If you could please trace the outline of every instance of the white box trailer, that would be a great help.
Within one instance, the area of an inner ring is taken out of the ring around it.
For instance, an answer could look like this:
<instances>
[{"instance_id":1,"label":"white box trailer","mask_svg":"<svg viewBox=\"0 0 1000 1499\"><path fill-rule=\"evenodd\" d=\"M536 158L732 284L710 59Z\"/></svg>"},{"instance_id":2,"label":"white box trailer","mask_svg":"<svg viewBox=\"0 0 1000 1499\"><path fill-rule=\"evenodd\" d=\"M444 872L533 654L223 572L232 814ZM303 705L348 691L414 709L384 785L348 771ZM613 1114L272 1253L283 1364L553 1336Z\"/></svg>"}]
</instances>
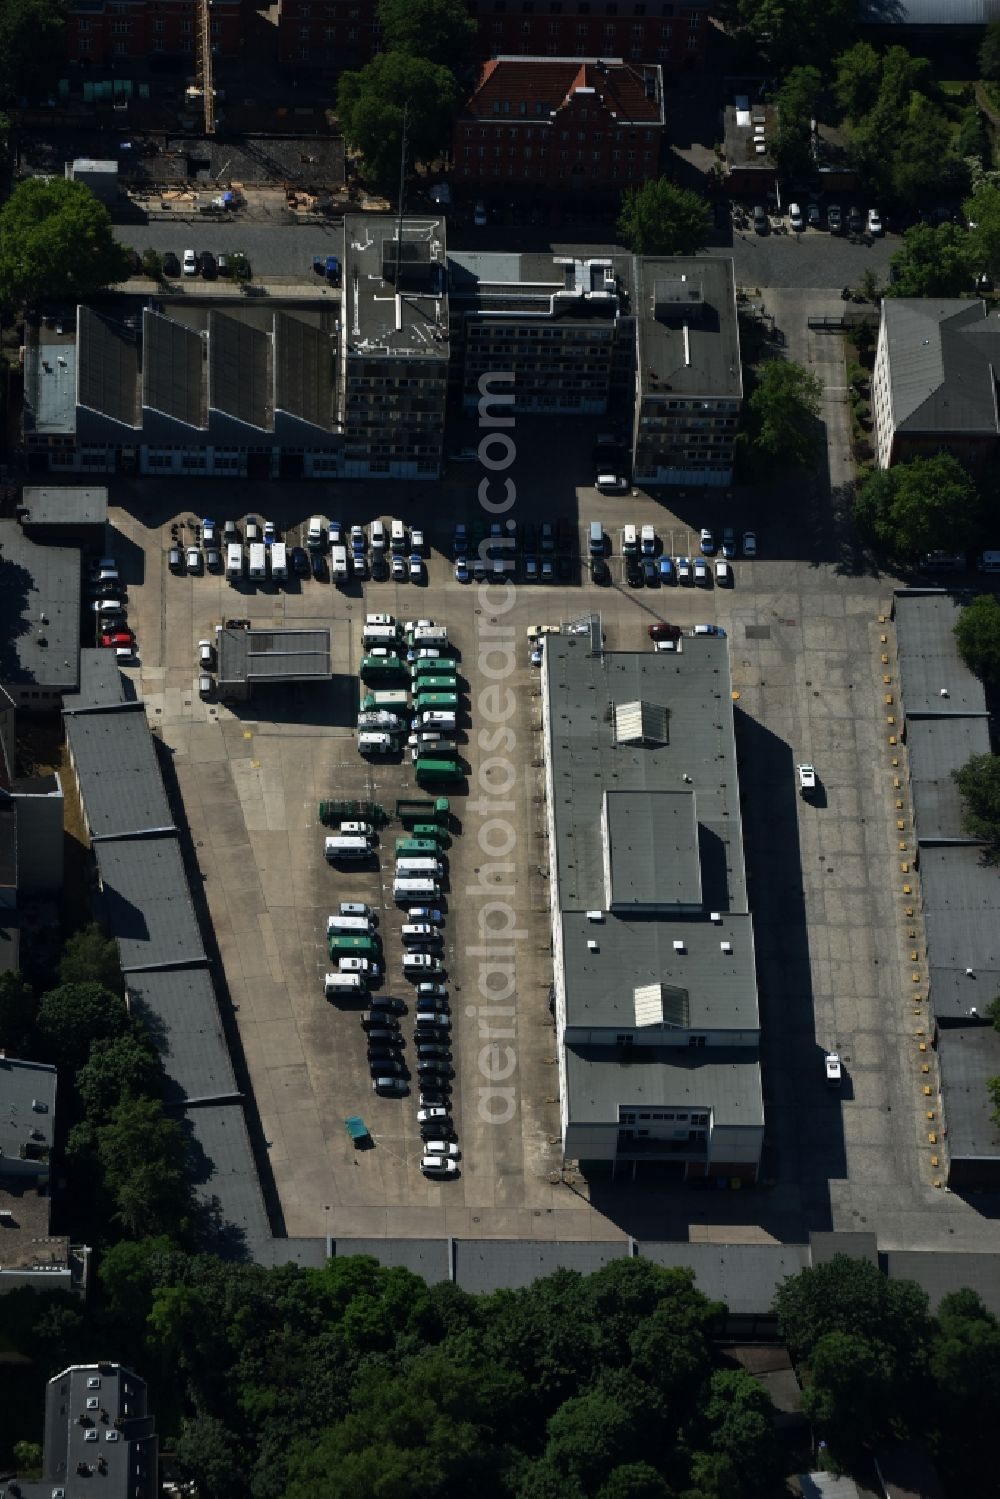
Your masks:
<instances>
[{"instance_id":1,"label":"white box trailer","mask_svg":"<svg viewBox=\"0 0 1000 1499\"><path fill-rule=\"evenodd\" d=\"M259 581L265 580L267 575L266 564L266 546L262 543L251 543L249 549L249 576L252 580Z\"/></svg>"},{"instance_id":2,"label":"white box trailer","mask_svg":"<svg viewBox=\"0 0 1000 1499\"><path fill-rule=\"evenodd\" d=\"M287 560L286 543L275 543L271 546L270 551L271 577L276 581L282 581L287 579Z\"/></svg>"},{"instance_id":3,"label":"white box trailer","mask_svg":"<svg viewBox=\"0 0 1000 1499\"><path fill-rule=\"evenodd\" d=\"M348 578L347 548L342 545L333 545L330 550L330 572L332 581L336 583L346 582Z\"/></svg>"},{"instance_id":4,"label":"white box trailer","mask_svg":"<svg viewBox=\"0 0 1000 1499\"><path fill-rule=\"evenodd\" d=\"M244 567L244 551L241 543L230 543L227 548L226 574L230 581L234 581L243 577Z\"/></svg>"}]
</instances>

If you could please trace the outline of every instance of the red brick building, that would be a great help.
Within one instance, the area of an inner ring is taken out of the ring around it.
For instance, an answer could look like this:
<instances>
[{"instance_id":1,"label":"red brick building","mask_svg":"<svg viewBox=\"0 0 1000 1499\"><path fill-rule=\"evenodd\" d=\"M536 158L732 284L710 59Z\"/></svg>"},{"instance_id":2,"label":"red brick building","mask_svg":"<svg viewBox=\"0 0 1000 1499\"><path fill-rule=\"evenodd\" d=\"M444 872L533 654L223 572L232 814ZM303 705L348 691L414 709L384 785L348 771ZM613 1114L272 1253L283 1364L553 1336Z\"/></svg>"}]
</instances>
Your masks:
<instances>
[{"instance_id":1,"label":"red brick building","mask_svg":"<svg viewBox=\"0 0 1000 1499\"><path fill-rule=\"evenodd\" d=\"M456 183L485 188L545 183L558 188L619 189L657 177L664 130L662 69L657 65L638 66L615 60L500 57L485 63L478 86L455 125L452 174Z\"/></svg>"},{"instance_id":2,"label":"red brick building","mask_svg":"<svg viewBox=\"0 0 1000 1499\"><path fill-rule=\"evenodd\" d=\"M709 0L466 0L478 23L478 54L481 59L496 55L564 57L617 57L633 62L658 63L668 72L703 65L709 32ZM283 63L336 71L366 62L377 49L376 0L281 0L279 19L279 55Z\"/></svg>"},{"instance_id":3,"label":"red brick building","mask_svg":"<svg viewBox=\"0 0 1000 1499\"><path fill-rule=\"evenodd\" d=\"M66 56L72 62L107 64L116 59L149 59L158 55L192 56L192 71L197 49L197 9L195 0L71 0L66 25ZM211 28L213 45L219 56L231 57L239 55L242 33L241 0L211 0Z\"/></svg>"}]
</instances>

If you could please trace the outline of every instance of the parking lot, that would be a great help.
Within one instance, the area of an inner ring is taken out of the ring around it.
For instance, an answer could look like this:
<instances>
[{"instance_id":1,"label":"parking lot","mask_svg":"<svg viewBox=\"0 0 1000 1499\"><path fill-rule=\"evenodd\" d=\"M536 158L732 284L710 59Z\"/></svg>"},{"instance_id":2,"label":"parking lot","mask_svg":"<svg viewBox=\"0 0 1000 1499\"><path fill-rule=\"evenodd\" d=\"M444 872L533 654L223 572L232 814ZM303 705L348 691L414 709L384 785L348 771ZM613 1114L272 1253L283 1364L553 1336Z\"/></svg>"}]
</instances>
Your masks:
<instances>
[{"instance_id":1,"label":"parking lot","mask_svg":"<svg viewBox=\"0 0 1000 1499\"><path fill-rule=\"evenodd\" d=\"M475 521L477 469L454 467L441 485L247 485L193 481L180 497L170 481L120 482L111 497L141 663L134 669L152 723L170 752L221 964L221 993L232 1003L288 1233L609 1238L624 1232L799 1240L812 1228L870 1227L888 1243L978 1245L980 1221L964 1202L932 1191L921 1125L924 1107L903 991L902 935L892 881L897 833L885 753L878 621L892 583L848 562L831 524L827 474L767 495L714 492L608 498L587 487L588 423L554 452L546 427L519 423L516 514L537 524L564 516L584 550L590 521L601 518L610 541L611 584L598 588L579 566L570 581L516 583L509 598L455 580L449 551L455 520ZM608 649L649 649L648 625L718 623L729 633L763 1027L767 1119L763 1186L755 1192L709 1194L592 1183L561 1173L554 1029L548 1011L550 971L537 669L530 665L527 626L573 618L599 610ZM413 1073L412 985L401 976L401 913L392 901L392 850L399 823L383 829L378 863L355 873L326 864L318 804L328 798L375 802L391 812L398 797L420 795L409 760L363 761L354 742L362 623L366 610L444 623L459 655L469 793L451 797L455 818L444 897L444 950L454 1035L454 1117L462 1171L450 1182L422 1178L416 1098L378 1099L371 1090L359 1004L328 1004L323 995L326 917L341 899L370 902L379 912L389 994L408 1001L402 1028ZM286 543L296 545L313 510L349 524L395 515L424 528L430 548L426 582L347 584L291 579L286 587L232 588L219 576L171 576L166 563L175 523L210 513L219 520L253 511L275 520ZM231 708L197 695L197 642L227 617L249 617L255 625L329 625L334 677L328 689L290 685ZM622 585L621 527L653 524L661 553L696 556L701 525L757 530L757 558L734 557L731 588ZM513 911L513 1015L488 1014L478 986L494 940L485 911L494 890ZM496 779L496 730L483 721L510 629L510 786ZM804 758L816 765L823 797L811 806L795 795L795 762ZM830 1048L845 1058L845 1091L835 1099L822 1086L822 1055ZM356 1113L370 1126L375 1148L356 1152L343 1126ZM514 1099L509 1117L495 1106L499 1092ZM496 816L510 829L497 843Z\"/></svg>"}]
</instances>

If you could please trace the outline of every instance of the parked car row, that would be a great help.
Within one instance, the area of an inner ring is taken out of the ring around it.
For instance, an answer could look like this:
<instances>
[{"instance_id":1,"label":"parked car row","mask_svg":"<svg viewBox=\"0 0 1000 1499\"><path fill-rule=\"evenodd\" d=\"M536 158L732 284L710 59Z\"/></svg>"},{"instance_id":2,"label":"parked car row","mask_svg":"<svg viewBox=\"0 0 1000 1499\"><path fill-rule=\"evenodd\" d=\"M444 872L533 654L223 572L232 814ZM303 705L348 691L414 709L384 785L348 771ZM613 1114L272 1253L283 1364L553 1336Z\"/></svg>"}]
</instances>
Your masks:
<instances>
[{"instance_id":1,"label":"parked car row","mask_svg":"<svg viewBox=\"0 0 1000 1499\"><path fill-rule=\"evenodd\" d=\"M180 264L175 254L169 252L163 256L163 272L168 277L174 277L182 274L186 277L199 275L204 279L210 280L219 277L227 278L234 274L234 253L220 253L216 255L208 251L196 252L192 249L185 249ZM239 252L241 261L245 264L245 274L251 270L245 256Z\"/></svg>"},{"instance_id":2,"label":"parked car row","mask_svg":"<svg viewBox=\"0 0 1000 1499\"><path fill-rule=\"evenodd\" d=\"M137 649L135 636L128 624L126 586L120 575L116 559L111 556L103 556L92 560L87 579L87 590L91 611L94 615L96 639L102 648L113 650L119 663L123 665L135 664Z\"/></svg>"}]
</instances>

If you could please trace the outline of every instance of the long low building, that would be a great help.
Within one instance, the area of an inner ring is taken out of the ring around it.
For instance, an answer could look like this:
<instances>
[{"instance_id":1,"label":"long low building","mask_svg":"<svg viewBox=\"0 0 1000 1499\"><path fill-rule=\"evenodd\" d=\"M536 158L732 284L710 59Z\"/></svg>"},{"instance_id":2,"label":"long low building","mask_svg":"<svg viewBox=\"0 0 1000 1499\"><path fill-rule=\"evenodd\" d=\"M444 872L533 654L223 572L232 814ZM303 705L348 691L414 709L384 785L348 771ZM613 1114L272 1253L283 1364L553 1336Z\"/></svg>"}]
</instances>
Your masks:
<instances>
[{"instance_id":1,"label":"long low building","mask_svg":"<svg viewBox=\"0 0 1000 1499\"><path fill-rule=\"evenodd\" d=\"M588 1169L602 1163L672 1162L685 1176L756 1179L763 1139L763 1102L758 1052L759 1020L752 925L747 903L726 638L685 639L672 652L608 653L602 649L600 627L547 637L543 674L545 754L552 904L555 1010L560 1047L562 1125L565 1157Z\"/></svg>"},{"instance_id":2,"label":"long low building","mask_svg":"<svg viewBox=\"0 0 1000 1499\"><path fill-rule=\"evenodd\" d=\"M218 631L216 639L218 656L217 689L220 697L231 700L246 700L255 688L294 682L329 683L331 676L330 629L223 629Z\"/></svg>"}]
</instances>

